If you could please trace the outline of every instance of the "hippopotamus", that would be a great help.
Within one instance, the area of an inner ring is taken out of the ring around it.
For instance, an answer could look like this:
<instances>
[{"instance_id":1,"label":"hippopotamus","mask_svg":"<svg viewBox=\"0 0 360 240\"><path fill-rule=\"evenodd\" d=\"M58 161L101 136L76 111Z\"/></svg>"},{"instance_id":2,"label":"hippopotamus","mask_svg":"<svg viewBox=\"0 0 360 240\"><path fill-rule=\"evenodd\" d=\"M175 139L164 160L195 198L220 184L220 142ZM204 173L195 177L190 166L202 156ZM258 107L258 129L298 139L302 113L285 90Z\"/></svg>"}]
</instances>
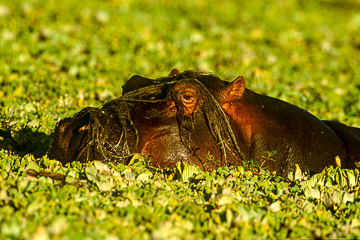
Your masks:
<instances>
[{"instance_id":1,"label":"hippopotamus","mask_svg":"<svg viewBox=\"0 0 360 240\"><path fill-rule=\"evenodd\" d=\"M132 154L139 153L150 159L150 164L159 168L174 167L177 162L185 162L198 165L202 170L211 170L220 166L238 166L251 162L259 167L273 171L280 175L285 175L295 170L297 164L301 169L313 173L319 172L328 166L348 168L356 168L360 159L360 129L332 121L322 121L307 111L284 101L257 93L246 88L244 78L239 76L232 82L225 81L210 73L197 71L180 71L173 69L168 76L154 79L135 75L124 84L122 96L109 102L98 108L88 107L73 116L57 122L49 155L65 164L72 161L84 162L94 160L127 164Z\"/></svg>"}]
</instances>

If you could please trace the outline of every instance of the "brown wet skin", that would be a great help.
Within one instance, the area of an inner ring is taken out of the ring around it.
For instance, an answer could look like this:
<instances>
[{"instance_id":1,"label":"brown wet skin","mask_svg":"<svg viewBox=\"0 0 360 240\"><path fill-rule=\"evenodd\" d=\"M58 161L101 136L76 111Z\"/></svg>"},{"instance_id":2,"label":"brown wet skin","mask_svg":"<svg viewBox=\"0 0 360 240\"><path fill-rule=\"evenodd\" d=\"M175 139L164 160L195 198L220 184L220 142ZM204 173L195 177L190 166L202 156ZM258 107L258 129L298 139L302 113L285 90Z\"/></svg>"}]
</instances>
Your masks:
<instances>
[{"instance_id":1,"label":"brown wet skin","mask_svg":"<svg viewBox=\"0 0 360 240\"><path fill-rule=\"evenodd\" d=\"M49 155L65 164L75 160L83 161L96 160L119 162L126 164L132 153L140 153L151 158L151 164L157 167L173 167L179 161L196 164L206 171L222 165L240 165L244 161L252 159L257 164L283 175L295 170L295 164L299 165L301 169L319 173L326 166L335 166L335 157L340 157L342 167L355 168L360 159L360 129L348 126L332 121L322 121L304 110L281 100L258 94L245 88L244 78L239 77L232 82L226 82L211 74L193 71L180 72L175 69L166 77L155 79L133 76L123 87L123 96L106 104L101 108L87 108L74 116L60 121L55 130L53 143ZM271 151L271 159L266 158Z\"/></svg>"}]
</instances>

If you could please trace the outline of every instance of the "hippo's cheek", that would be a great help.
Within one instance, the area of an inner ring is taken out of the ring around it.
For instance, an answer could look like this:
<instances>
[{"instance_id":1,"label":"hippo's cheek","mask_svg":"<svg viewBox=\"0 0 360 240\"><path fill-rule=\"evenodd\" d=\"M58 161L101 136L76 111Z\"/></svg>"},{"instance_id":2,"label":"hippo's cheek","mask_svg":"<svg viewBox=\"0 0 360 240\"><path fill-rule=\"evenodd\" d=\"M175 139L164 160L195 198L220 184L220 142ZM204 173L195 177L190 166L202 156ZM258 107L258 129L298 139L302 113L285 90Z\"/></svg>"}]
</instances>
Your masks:
<instances>
[{"instance_id":1,"label":"hippo's cheek","mask_svg":"<svg viewBox=\"0 0 360 240\"><path fill-rule=\"evenodd\" d=\"M145 144L140 153L144 155L151 159L151 165L162 168L170 167L174 167L176 163L180 161L185 162L196 164L198 160L193 156L191 155L189 150L183 145L178 137L174 134L168 133L170 134L157 134L151 137Z\"/></svg>"}]
</instances>

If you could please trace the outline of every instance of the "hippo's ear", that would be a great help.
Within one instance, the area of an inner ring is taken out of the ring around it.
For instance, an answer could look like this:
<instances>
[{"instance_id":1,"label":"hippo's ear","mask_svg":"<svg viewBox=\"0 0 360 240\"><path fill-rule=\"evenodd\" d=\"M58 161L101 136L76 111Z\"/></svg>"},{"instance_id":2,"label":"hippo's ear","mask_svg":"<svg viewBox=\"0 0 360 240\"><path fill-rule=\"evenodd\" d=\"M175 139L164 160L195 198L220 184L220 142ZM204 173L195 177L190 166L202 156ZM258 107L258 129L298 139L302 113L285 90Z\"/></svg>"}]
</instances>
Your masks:
<instances>
[{"instance_id":1,"label":"hippo's ear","mask_svg":"<svg viewBox=\"0 0 360 240\"><path fill-rule=\"evenodd\" d=\"M241 76L239 76L228 86L223 90L222 99L221 101L222 103L231 102L241 99L245 91L245 82L243 77Z\"/></svg>"},{"instance_id":2,"label":"hippo's ear","mask_svg":"<svg viewBox=\"0 0 360 240\"><path fill-rule=\"evenodd\" d=\"M176 76L180 75L180 71L178 69L174 68L169 74L168 77L175 76Z\"/></svg>"},{"instance_id":3,"label":"hippo's ear","mask_svg":"<svg viewBox=\"0 0 360 240\"><path fill-rule=\"evenodd\" d=\"M154 80L140 76L141 75L134 75L122 86L123 94L125 94L132 91L148 86L152 84Z\"/></svg>"}]
</instances>

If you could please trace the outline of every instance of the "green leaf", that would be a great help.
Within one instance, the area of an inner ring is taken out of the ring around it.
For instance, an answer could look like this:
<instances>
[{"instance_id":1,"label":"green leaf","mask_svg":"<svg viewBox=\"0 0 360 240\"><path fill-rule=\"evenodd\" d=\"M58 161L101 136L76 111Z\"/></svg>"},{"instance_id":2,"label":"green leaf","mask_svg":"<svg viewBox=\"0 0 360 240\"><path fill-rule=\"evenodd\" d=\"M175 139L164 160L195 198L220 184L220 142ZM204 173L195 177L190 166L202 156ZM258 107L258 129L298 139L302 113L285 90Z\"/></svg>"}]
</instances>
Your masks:
<instances>
[{"instance_id":1,"label":"green leaf","mask_svg":"<svg viewBox=\"0 0 360 240\"><path fill-rule=\"evenodd\" d=\"M44 226L40 225L41 226L38 226L36 231L33 236L33 239L36 240L47 240L49 239L49 235L47 230Z\"/></svg>"},{"instance_id":2,"label":"green leaf","mask_svg":"<svg viewBox=\"0 0 360 240\"><path fill-rule=\"evenodd\" d=\"M223 195L219 198L218 203L219 206L227 205L231 204L233 201L233 197L230 195Z\"/></svg>"},{"instance_id":3,"label":"green leaf","mask_svg":"<svg viewBox=\"0 0 360 240\"><path fill-rule=\"evenodd\" d=\"M352 170L351 172L350 169L347 173L348 181L348 186L351 187L355 187L357 184L358 179L355 176Z\"/></svg>"},{"instance_id":4,"label":"green leaf","mask_svg":"<svg viewBox=\"0 0 360 240\"><path fill-rule=\"evenodd\" d=\"M22 231L22 228L20 224L15 220L17 219L13 219L8 222L3 222L0 227L2 235L11 238L19 238Z\"/></svg>"},{"instance_id":5,"label":"green leaf","mask_svg":"<svg viewBox=\"0 0 360 240\"><path fill-rule=\"evenodd\" d=\"M95 181L97 179L98 171L98 170L95 165L90 165L85 168L85 173L87 177L87 179L91 181Z\"/></svg>"},{"instance_id":6,"label":"green leaf","mask_svg":"<svg viewBox=\"0 0 360 240\"><path fill-rule=\"evenodd\" d=\"M151 177L152 179L153 174L150 172L144 172L146 173L142 173L139 175L138 176L136 179L138 181L140 181L144 183L150 181Z\"/></svg>"},{"instance_id":7,"label":"green leaf","mask_svg":"<svg viewBox=\"0 0 360 240\"><path fill-rule=\"evenodd\" d=\"M201 170L200 169L197 165L192 165L189 164L185 165L183 169L183 173L182 178L183 182L189 182L191 178L195 175L200 173Z\"/></svg>"},{"instance_id":8,"label":"green leaf","mask_svg":"<svg viewBox=\"0 0 360 240\"><path fill-rule=\"evenodd\" d=\"M96 168L98 173L102 175L111 175L112 173L112 172L109 168L109 166L105 163L98 161L94 161L93 164L95 168Z\"/></svg>"},{"instance_id":9,"label":"green leaf","mask_svg":"<svg viewBox=\"0 0 360 240\"><path fill-rule=\"evenodd\" d=\"M338 204L341 203L341 199L340 198L341 196L339 192L337 191L335 191L331 193L327 193L325 194L324 203L327 208L332 207L337 207Z\"/></svg>"},{"instance_id":10,"label":"green leaf","mask_svg":"<svg viewBox=\"0 0 360 240\"><path fill-rule=\"evenodd\" d=\"M343 170L339 171L338 171L336 175L336 181L340 186L342 188L348 187L348 185L347 172Z\"/></svg>"},{"instance_id":11,"label":"green leaf","mask_svg":"<svg viewBox=\"0 0 360 240\"><path fill-rule=\"evenodd\" d=\"M63 232L69 227L69 223L67 218L64 216L58 216L54 218L50 224L48 230L49 228L49 233L56 236L61 234Z\"/></svg>"},{"instance_id":12,"label":"green leaf","mask_svg":"<svg viewBox=\"0 0 360 240\"><path fill-rule=\"evenodd\" d=\"M270 211L275 212L279 212L281 209L281 203L280 201L276 201L274 202L267 207Z\"/></svg>"},{"instance_id":13,"label":"green leaf","mask_svg":"<svg viewBox=\"0 0 360 240\"><path fill-rule=\"evenodd\" d=\"M307 186L304 191L305 197L307 198L320 199L321 195L320 191L318 189L310 187L311 186Z\"/></svg>"},{"instance_id":14,"label":"green leaf","mask_svg":"<svg viewBox=\"0 0 360 240\"><path fill-rule=\"evenodd\" d=\"M100 191L109 191L115 186L115 182L113 178L109 178L107 179L102 179L95 181L96 185Z\"/></svg>"},{"instance_id":15,"label":"green leaf","mask_svg":"<svg viewBox=\"0 0 360 240\"><path fill-rule=\"evenodd\" d=\"M298 164L295 164L295 169L296 167L294 178L296 180L301 180L305 177L304 176Z\"/></svg>"},{"instance_id":16,"label":"green leaf","mask_svg":"<svg viewBox=\"0 0 360 240\"><path fill-rule=\"evenodd\" d=\"M124 175L126 180L130 181L134 181L135 179L135 175L133 171L129 168L128 168L124 170L123 173Z\"/></svg>"},{"instance_id":17,"label":"green leaf","mask_svg":"<svg viewBox=\"0 0 360 240\"><path fill-rule=\"evenodd\" d=\"M79 175L79 171L78 173L77 169L70 169L65 178L65 182L68 184L74 184L78 182Z\"/></svg>"},{"instance_id":18,"label":"green leaf","mask_svg":"<svg viewBox=\"0 0 360 240\"><path fill-rule=\"evenodd\" d=\"M177 162L176 165L177 170L178 170L180 175L183 182L190 182L190 181L195 175L200 173L201 171L198 165L192 165L187 163Z\"/></svg>"},{"instance_id":19,"label":"green leaf","mask_svg":"<svg viewBox=\"0 0 360 240\"><path fill-rule=\"evenodd\" d=\"M32 104L34 103L30 103L30 102L26 104L25 104L24 108L25 112L32 112L36 111L36 109L34 105Z\"/></svg>"},{"instance_id":20,"label":"green leaf","mask_svg":"<svg viewBox=\"0 0 360 240\"><path fill-rule=\"evenodd\" d=\"M354 202L355 198L353 193L350 193L346 191L345 192L342 198L342 203L346 204L348 202L352 202L350 203Z\"/></svg>"},{"instance_id":21,"label":"green leaf","mask_svg":"<svg viewBox=\"0 0 360 240\"><path fill-rule=\"evenodd\" d=\"M302 202L301 207L306 213L310 213L314 211L315 208L316 210L316 206L311 202L307 200L306 200Z\"/></svg>"}]
</instances>

